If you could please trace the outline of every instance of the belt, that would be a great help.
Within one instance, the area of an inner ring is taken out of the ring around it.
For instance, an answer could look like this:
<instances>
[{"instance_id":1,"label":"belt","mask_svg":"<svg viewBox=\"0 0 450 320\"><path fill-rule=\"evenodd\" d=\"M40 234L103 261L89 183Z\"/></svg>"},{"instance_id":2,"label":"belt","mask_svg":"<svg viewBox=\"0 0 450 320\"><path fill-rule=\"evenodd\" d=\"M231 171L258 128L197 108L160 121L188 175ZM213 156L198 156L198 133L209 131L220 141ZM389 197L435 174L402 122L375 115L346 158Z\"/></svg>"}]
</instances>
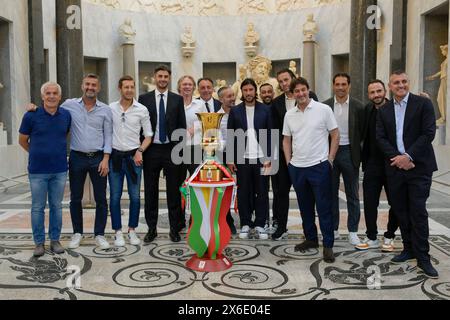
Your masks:
<instances>
[{"instance_id":1,"label":"belt","mask_svg":"<svg viewBox=\"0 0 450 320\"><path fill-rule=\"evenodd\" d=\"M79 155L81 155L89 158L93 158L97 156L103 155L104 153L103 151L99 151L87 153L82 152L73 150L71 150L75 153Z\"/></svg>"}]
</instances>

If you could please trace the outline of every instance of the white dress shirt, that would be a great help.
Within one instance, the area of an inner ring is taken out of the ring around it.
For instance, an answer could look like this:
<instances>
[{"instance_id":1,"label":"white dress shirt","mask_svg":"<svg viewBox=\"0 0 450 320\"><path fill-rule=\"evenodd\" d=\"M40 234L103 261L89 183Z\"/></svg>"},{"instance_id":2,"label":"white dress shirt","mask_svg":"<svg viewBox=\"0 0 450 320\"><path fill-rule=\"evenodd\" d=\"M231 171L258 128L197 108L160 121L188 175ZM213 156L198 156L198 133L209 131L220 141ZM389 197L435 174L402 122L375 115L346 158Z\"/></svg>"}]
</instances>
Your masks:
<instances>
[{"instance_id":1,"label":"white dress shirt","mask_svg":"<svg viewBox=\"0 0 450 320\"><path fill-rule=\"evenodd\" d=\"M397 146L398 150L402 155L406 153L403 137L404 126L404 122L406 113L406 110L410 94L408 93L403 100L399 103L394 99L395 118L396 122L396 136Z\"/></svg>"},{"instance_id":2,"label":"white dress shirt","mask_svg":"<svg viewBox=\"0 0 450 320\"><path fill-rule=\"evenodd\" d=\"M190 105L185 107L185 111L187 127L188 130L192 128L194 129L194 134L192 137L188 131L186 142L188 146L193 145L197 145L201 144L202 136L202 127L201 122L198 118L196 114L199 113L207 113L206 106L199 100L193 100Z\"/></svg>"},{"instance_id":3,"label":"white dress shirt","mask_svg":"<svg viewBox=\"0 0 450 320\"><path fill-rule=\"evenodd\" d=\"M214 113L215 109L214 102L214 98L212 98L208 101L206 101L201 98L198 100L204 105L205 109L206 110L207 110L206 108L206 104L207 102L211 113Z\"/></svg>"},{"instance_id":4,"label":"white dress shirt","mask_svg":"<svg viewBox=\"0 0 450 320\"><path fill-rule=\"evenodd\" d=\"M132 106L125 112L119 101L112 103L110 106L113 116L113 144L112 142L113 149L124 152L138 149L141 145L140 138L141 128L145 137L153 137L153 132L151 127L149 111L146 107L135 100L133 100Z\"/></svg>"},{"instance_id":5,"label":"white dress shirt","mask_svg":"<svg viewBox=\"0 0 450 320\"><path fill-rule=\"evenodd\" d=\"M164 96L164 102L166 113L167 115L168 90L164 93L159 92L157 88L155 91L156 101L157 122L157 124L155 130L154 139L154 143L159 144L165 144L169 142L169 137L167 137L167 140L163 142L160 141L159 132L159 110L160 106L161 94L165 95ZM166 129L166 133L168 136L167 127Z\"/></svg>"},{"instance_id":6,"label":"white dress shirt","mask_svg":"<svg viewBox=\"0 0 450 320\"><path fill-rule=\"evenodd\" d=\"M349 96L346 102L342 104L337 102L337 100L335 96L334 107L334 113L336 120L337 121L340 133L340 146L346 146L350 145L349 128L349 104L350 98Z\"/></svg>"}]
</instances>

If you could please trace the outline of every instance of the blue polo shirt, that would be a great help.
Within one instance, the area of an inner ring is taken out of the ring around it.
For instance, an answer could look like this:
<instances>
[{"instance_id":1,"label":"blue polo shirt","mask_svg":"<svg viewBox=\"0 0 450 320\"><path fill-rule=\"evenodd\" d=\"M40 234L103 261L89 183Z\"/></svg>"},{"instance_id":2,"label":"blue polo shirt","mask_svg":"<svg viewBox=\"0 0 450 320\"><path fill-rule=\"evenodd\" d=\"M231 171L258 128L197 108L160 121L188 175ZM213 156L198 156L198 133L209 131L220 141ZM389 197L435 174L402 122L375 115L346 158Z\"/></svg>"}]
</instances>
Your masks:
<instances>
[{"instance_id":1,"label":"blue polo shirt","mask_svg":"<svg viewBox=\"0 0 450 320\"><path fill-rule=\"evenodd\" d=\"M29 161L28 170L30 174L52 174L65 172L68 170L67 157L67 135L70 130L71 120L71 116L69 112L61 108L53 115L49 114L42 106L34 112L29 112L24 115L19 132L24 135L30 136Z\"/></svg>"}]
</instances>

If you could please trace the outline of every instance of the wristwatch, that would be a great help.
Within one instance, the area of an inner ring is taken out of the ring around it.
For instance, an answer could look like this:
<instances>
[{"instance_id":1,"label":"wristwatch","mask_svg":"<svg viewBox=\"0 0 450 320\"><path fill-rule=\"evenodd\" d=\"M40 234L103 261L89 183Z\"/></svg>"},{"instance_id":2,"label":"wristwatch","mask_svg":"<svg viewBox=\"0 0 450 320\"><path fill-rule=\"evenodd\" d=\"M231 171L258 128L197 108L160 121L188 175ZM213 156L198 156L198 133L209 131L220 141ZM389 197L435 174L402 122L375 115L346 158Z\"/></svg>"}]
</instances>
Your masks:
<instances>
[{"instance_id":1,"label":"wristwatch","mask_svg":"<svg viewBox=\"0 0 450 320\"><path fill-rule=\"evenodd\" d=\"M137 151L141 153L144 153L144 149L140 148L137 150Z\"/></svg>"}]
</instances>

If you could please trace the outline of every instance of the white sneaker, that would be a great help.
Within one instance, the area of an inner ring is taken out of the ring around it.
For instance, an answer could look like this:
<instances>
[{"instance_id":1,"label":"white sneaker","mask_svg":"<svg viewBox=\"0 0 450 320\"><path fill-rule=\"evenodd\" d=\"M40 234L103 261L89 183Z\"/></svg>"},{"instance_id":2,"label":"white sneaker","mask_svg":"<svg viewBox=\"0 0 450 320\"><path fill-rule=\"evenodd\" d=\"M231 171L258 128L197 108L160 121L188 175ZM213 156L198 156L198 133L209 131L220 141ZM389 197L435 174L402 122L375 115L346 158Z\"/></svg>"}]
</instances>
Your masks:
<instances>
[{"instance_id":1,"label":"white sneaker","mask_svg":"<svg viewBox=\"0 0 450 320\"><path fill-rule=\"evenodd\" d=\"M358 233L354 232L350 232L349 235L349 240L350 244L354 245L352 246L356 246L362 243L361 242L361 241L359 237L358 238Z\"/></svg>"},{"instance_id":2,"label":"white sneaker","mask_svg":"<svg viewBox=\"0 0 450 320\"><path fill-rule=\"evenodd\" d=\"M275 226L271 226L268 224L266 224L264 228L264 229L267 234L271 234L270 235L275 233L276 232L276 228Z\"/></svg>"},{"instance_id":3,"label":"white sneaker","mask_svg":"<svg viewBox=\"0 0 450 320\"><path fill-rule=\"evenodd\" d=\"M382 247L382 252L393 252L395 250L394 243L394 239L385 238Z\"/></svg>"},{"instance_id":4,"label":"white sneaker","mask_svg":"<svg viewBox=\"0 0 450 320\"><path fill-rule=\"evenodd\" d=\"M72 236L71 241L68 247L70 249L75 249L79 247L81 242L83 238L83 236L79 233L77 233Z\"/></svg>"},{"instance_id":5,"label":"white sneaker","mask_svg":"<svg viewBox=\"0 0 450 320\"><path fill-rule=\"evenodd\" d=\"M114 246L119 247L123 247L125 246L125 242L122 231L117 231L115 235L115 237Z\"/></svg>"},{"instance_id":6,"label":"white sneaker","mask_svg":"<svg viewBox=\"0 0 450 320\"><path fill-rule=\"evenodd\" d=\"M362 251L365 251L371 249L378 249L380 245L379 241L378 240L374 240L374 241L367 238L363 241L363 242L355 246L355 249Z\"/></svg>"},{"instance_id":7,"label":"white sneaker","mask_svg":"<svg viewBox=\"0 0 450 320\"><path fill-rule=\"evenodd\" d=\"M340 238L340 236L339 231L334 231L334 238L335 240L339 240Z\"/></svg>"},{"instance_id":8,"label":"white sneaker","mask_svg":"<svg viewBox=\"0 0 450 320\"><path fill-rule=\"evenodd\" d=\"M135 231L129 231L128 236L128 238L130 242L130 244L136 246L141 244L141 241L139 237L136 233Z\"/></svg>"},{"instance_id":9,"label":"white sneaker","mask_svg":"<svg viewBox=\"0 0 450 320\"><path fill-rule=\"evenodd\" d=\"M261 240L266 240L268 239L268 235L265 229L261 227L256 227L255 229L256 233L256 237Z\"/></svg>"},{"instance_id":10,"label":"white sneaker","mask_svg":"<svg viewBox=\"0 0 450 320\"><path fill-rule=\"evenodd\" d=\"M101 250L106 250L110 248L110 246L108 242L104 236L96 236L95 238L97 246L100 247Z\"/></svg>"},{"instance_id":11,"label":"white sneaker","mask_svg":"<svg viewBox=\"0 0 450 320\"><path fill-rule=\"evenodd\" d=\"M240 232L239 237L241 239L247 239L249 238L250 228L249 226L243 226Z\"/></svg>"}]
</instances>

